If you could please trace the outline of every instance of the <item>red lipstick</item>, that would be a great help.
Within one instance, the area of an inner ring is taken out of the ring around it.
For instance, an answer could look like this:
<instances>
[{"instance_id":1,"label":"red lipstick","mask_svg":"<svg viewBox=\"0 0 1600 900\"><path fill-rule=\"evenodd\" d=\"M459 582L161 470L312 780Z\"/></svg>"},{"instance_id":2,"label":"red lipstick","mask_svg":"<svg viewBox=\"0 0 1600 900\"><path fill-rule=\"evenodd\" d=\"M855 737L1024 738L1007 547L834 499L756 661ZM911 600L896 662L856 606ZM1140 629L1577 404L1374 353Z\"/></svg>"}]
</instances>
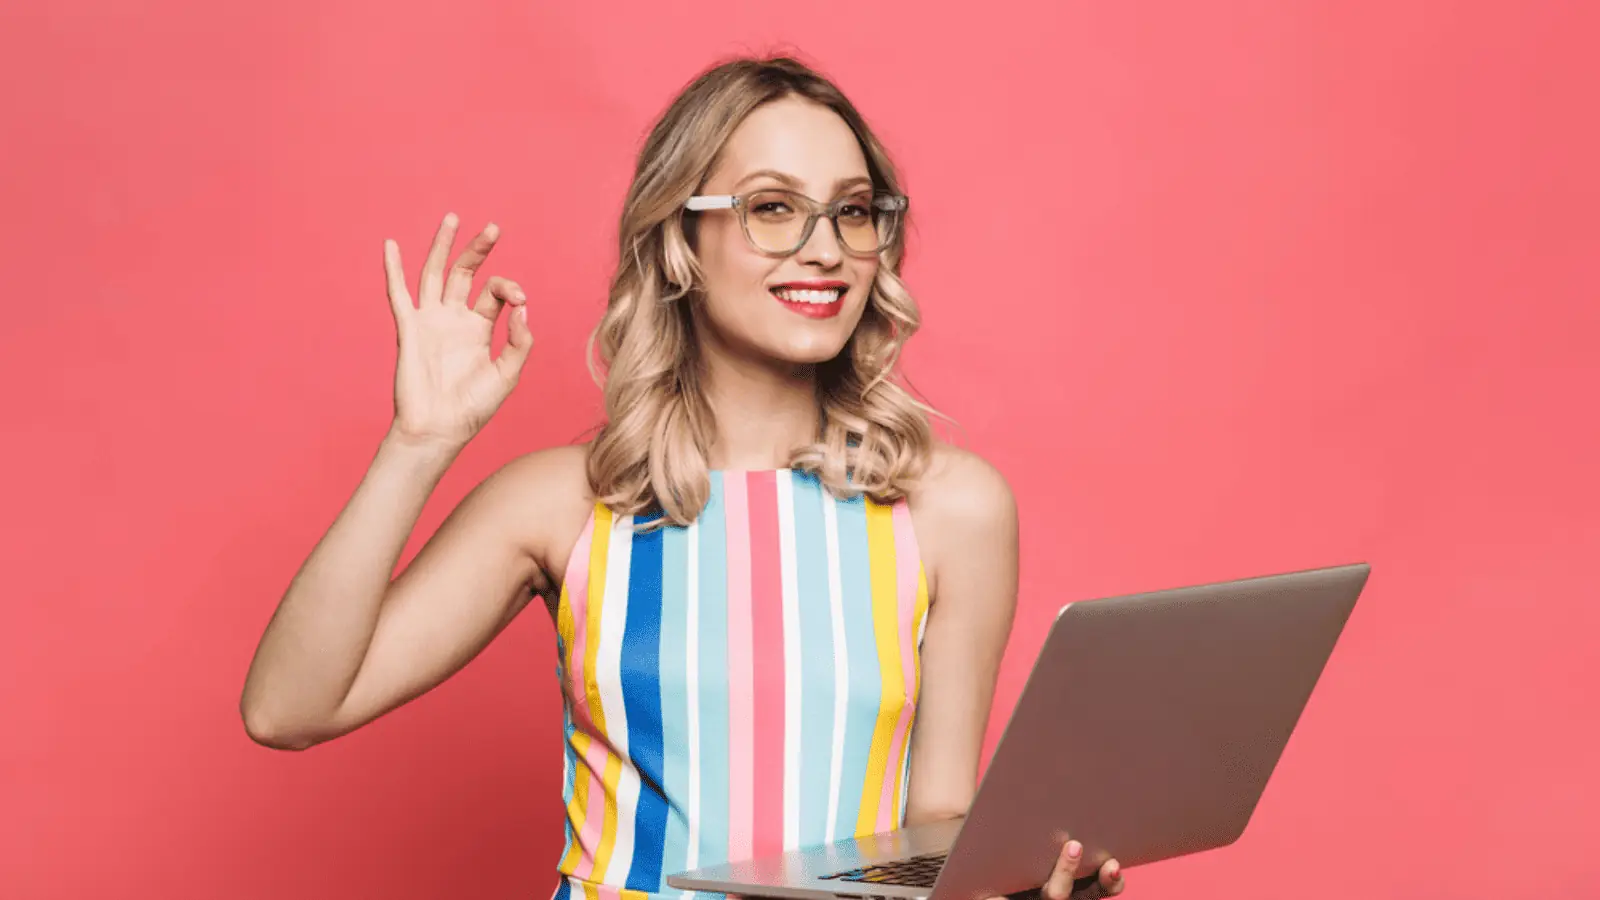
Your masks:
<instances>
[{"instance_id":1,"label":"red lipstick","mask_svg":"<svg viewBox=\"0 0 1600 900\"><path fill-rule=\"evenodd\" d=\"M769 289L776 300L792 312L809 318L825 319L837 316L842 310L844 296L849 286L846 282L835 280L798 280L772 285ZM821 295L832 294L831 301Z\"/></svg>"}]
</instances>

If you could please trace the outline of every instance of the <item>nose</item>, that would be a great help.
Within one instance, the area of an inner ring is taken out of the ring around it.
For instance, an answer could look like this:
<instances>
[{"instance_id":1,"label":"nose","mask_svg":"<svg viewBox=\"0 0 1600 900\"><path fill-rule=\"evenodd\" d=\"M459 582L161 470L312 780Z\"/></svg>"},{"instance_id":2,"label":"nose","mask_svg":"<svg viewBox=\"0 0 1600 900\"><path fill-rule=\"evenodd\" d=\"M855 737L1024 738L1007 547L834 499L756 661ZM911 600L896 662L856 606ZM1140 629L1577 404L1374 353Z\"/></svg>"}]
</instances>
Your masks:
<instances>
[{"instance_id":1,"label":"nose","mask_svg":"<svg viewBox=\"0 0 1600 900\"><path fill-rule=\"evenodd\" d=\"M832 220L824 216L818 218L812 232L796 255L800 263L826 269L839 267L843 255L841 246Z\"/></svg>"}]
</instances>

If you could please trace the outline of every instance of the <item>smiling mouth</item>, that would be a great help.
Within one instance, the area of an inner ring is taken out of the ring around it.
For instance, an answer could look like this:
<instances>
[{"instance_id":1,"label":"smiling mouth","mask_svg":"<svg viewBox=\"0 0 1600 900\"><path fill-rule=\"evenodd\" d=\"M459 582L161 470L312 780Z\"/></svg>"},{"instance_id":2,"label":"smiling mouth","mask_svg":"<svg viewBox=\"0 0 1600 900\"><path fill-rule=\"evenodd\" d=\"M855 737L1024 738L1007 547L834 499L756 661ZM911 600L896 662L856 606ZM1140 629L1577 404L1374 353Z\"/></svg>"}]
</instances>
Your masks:
<instances>
[{"instance_id":1,"label":"smiling mouth","mask_svg":"<svg viewBox=\"0 0 1600 900\"><path fill-rule=\"evenodd\" d=\"M846 287L815 289L780 286L770 289L773 296L784 306L793 312L811 318L830 318L838 315L842 309Z\"/></svg>"}]
</instances>

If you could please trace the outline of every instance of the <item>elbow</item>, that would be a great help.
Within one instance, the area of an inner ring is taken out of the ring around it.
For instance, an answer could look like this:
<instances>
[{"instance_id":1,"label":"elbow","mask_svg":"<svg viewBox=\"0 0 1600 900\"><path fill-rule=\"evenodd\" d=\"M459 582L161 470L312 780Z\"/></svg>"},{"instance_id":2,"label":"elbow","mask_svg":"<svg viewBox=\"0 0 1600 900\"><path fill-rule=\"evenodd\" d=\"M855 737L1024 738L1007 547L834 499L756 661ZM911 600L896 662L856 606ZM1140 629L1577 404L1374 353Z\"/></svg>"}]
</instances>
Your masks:
<instances>
[{"instance_id":1,"label":"elbow","mask_svg":"<svg viewBox=\"0 0 1600 900\"><path fill-rule=\"evenodd\" d=\"M286 751L303 751L321 742L320 738L307 729L287 726L257 703L242 702L239 710L246 734L256 744L272 749Z\"/></svg>"}]
</instances>

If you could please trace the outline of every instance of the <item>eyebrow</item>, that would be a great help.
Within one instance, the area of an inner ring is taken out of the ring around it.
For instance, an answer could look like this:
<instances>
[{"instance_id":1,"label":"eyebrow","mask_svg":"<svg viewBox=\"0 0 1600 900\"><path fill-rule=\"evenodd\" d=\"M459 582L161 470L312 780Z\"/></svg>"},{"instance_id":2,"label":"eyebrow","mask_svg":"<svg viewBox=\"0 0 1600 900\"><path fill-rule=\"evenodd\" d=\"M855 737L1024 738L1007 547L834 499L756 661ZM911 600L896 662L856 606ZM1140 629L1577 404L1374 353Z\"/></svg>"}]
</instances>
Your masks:
<instances>
[{"instance_id":1,"label":"eyebrow","mask_svg":"<svg viewBox=\"0 0 1600 900\"><path fill-rule=\"evenodd\" d=\"M762 169L749 173L736 183L735 189L748 182L761 177L771 178L797 191L804 187L801 181L793 176L773 169ZM835 194L847 187L857 185L872 186L872 179L867 176L852 176L839 179L834 183L833 190Z\"/></svg>"}]
</instances>

